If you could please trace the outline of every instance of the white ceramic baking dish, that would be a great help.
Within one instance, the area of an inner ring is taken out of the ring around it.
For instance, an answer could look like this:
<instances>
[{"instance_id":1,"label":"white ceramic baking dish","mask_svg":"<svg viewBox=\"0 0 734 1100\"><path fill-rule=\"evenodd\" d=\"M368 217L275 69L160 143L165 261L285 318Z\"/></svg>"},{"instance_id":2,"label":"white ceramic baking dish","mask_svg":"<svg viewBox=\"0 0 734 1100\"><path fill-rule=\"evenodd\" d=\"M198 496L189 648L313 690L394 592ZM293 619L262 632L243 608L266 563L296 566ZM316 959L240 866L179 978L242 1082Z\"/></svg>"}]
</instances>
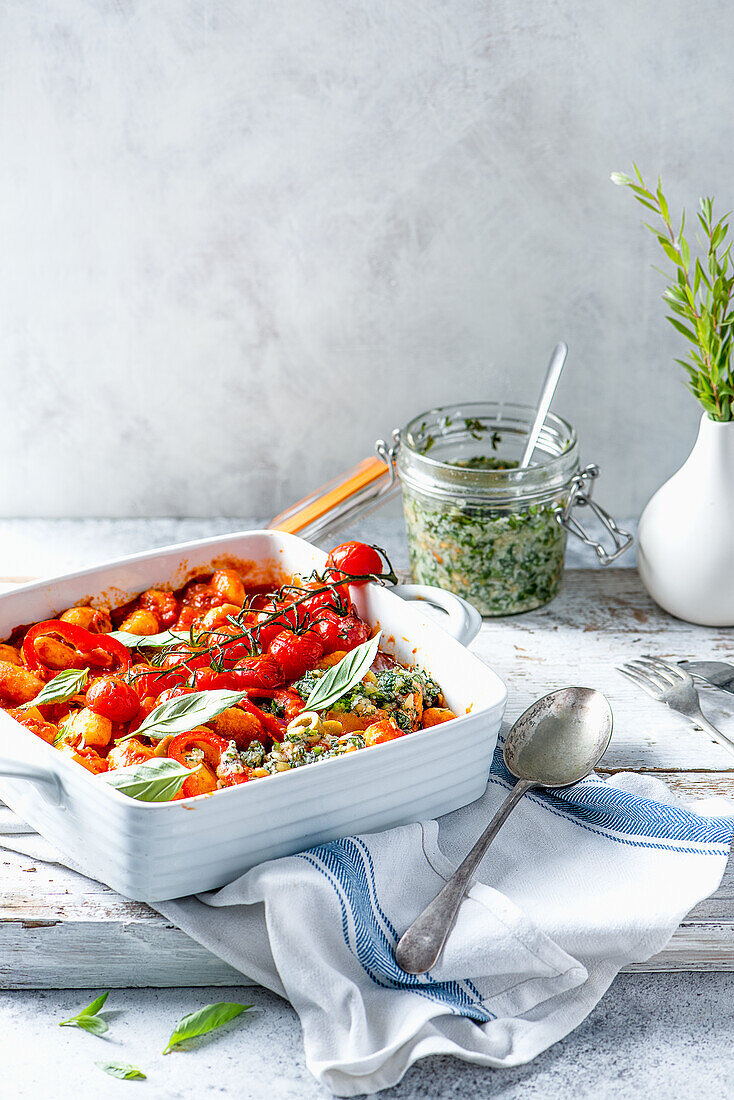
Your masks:
<instances>
[{"instance_id":1,"label":"white ceramic baking dish","mask_svg":"<svg viewBox=\"0 0 734 1100\"><path fill-rule=\"evenodd\" d=\"M391 742L198 798L166 803L146 803L128 798L51 747L0 710L0 798L89 875L138 900L165 900L218 887L258 863L353 833L374 831L446 813L478 798L484 790L506 700L506 688L497 675L463 647L479 630L479 614L452 595L416 586L402 586L402 594L409 599L424 598L443 607L448 634L417 601L409 604L389 589L373 584L351 591L362 617L383 629L382 647L404 663L421 665L441 685L449 705L461 718ZM120 604L155 583L182 584L188 577L234 560L255 583L276 574L307 573L324 565L325 554L296 536L270 531L257 531L194 542L132 556L66 576L29 584L0 597L0 638L6 638L15 626L49 618L83 599Z\"/></svg>"}]
</instances>

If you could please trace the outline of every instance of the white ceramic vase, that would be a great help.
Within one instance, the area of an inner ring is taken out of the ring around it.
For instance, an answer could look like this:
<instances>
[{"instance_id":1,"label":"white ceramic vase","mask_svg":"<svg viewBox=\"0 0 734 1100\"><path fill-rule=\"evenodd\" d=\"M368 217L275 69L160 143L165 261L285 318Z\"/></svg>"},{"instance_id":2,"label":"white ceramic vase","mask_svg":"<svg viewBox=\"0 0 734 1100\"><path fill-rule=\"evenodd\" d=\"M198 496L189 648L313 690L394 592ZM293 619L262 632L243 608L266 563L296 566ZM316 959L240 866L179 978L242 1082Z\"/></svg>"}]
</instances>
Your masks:
<instances>
[{"instance_id":1,"label":"white ceramic vase","mask_svg":"<svg viewBox=\"0 0 734 1100\"><path fill-rule=\"evenodd\" d=\"M645 587L656 602L674 616L693 623L711 626L734 626L734 422L715 422L703 414L695 445L684 465L656 492L643 511L638 531L638 568Z\"/></svg>"}]
</instances>

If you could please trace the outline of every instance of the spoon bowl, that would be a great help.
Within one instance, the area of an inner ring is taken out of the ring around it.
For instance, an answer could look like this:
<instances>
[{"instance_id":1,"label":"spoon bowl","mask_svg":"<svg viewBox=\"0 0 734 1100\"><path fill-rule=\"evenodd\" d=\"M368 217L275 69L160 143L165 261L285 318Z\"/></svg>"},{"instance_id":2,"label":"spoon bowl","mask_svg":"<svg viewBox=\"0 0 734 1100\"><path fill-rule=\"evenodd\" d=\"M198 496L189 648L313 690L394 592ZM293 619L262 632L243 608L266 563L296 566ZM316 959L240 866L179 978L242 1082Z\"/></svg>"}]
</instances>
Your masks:
<instances>
[{"instance_id":1,"label":"spoon bowl","mask_svg":"<svg viewBox=\"0 0 734 1100\"><path fill-rule=\"evenodd\" d=\"M590 688L568 687L553 692L534 702L516 721L506 739L503 754L505 765L515 777L551 789L567 786L580 781L591 772L606 751L612 735L613 719L609 702L601 692Z\"/></svg>"},{"instance_id":2,"label":"spoon bowl","mask_svg":"<svg viewBox=\"0 0 734 1100\"><path fill-rule=\"evenodd\" d=\"M472 849L436 896L401 937L395 952L396 963L407 973L420 974L429 970L439 958L467 891L490 844L511 812L526 792L537 787L552 789L569 786L585 778L601 759L611 740L613 721L611 707L603 694L593 689L581 687L568 687L551 693L534 702L516 721L506 739L503 755L507 768L518 780Z\"/></svg>"}]
</instances>

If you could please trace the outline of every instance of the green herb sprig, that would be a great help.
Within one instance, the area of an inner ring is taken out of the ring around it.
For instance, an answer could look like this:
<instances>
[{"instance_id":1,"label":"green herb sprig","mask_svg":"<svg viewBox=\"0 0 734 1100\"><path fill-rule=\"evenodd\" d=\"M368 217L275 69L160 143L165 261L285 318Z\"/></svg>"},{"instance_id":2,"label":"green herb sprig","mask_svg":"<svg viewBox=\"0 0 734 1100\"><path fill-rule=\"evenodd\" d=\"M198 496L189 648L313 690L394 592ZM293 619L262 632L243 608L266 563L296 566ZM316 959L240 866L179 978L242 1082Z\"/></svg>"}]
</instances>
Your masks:
<instances>
[{"instance_id":1,"label":"green herb sprig","mask_svg":"<svg viewBox=\"0 0 734 1100\"><path fill-rule=\"evenodd\" d=\"M732 370L732 325L734 318L731 301L734 281L731 259L731 241L727 242L729 213L714 221L712 198L701 198L697 217L703 232L702 246L703 257L692 257L689 241L684 235L685 215L683 211L679 230L675 230L660 178L654 191L647 188L638 167L634 164L635 178L616 171L610 177L615 184L630 188L639 203L660 218L664 231L644 222L675 269L675 281L668 285L663 296L671 314L666 319L691 345L687 359L676 359L689 375L687 385L712 420L725 422L734 419L734 374Z\"/></svg>"},{"instance_id":2,"label":"green herb sprig","mask_svg":"<svg viewBox=\"0 0 734 1100\"><path fill-rule=\"evenodd\" d=\"M179 1022L169 1040L163 1054L168 1054L186 1041L206 1034L226 1024L253 1006L234 1002L219 1002L205 1006L196 1012L184 1016Z\"/></svg>"},{"instance_id":3,"label":"green herb sprig","mask_svg":"<svg viewBox=\"0 0 734 1100\"><path fill-rule=\"evenodd\" d=\"M107 1032L109 1028L108 1022L98 1015L109 994L109 990L99 996L89 1005L74 1016L59 1023L60 1027L70 1026L79 1028L96 1035L100 1036Z\"/></svg>"},{"instance_id":4,"label":"green herb sprig","mask_svg":"<svg viewBox=\"0 0 734 1100\"><path fill-rule=\"evenodd\" d=\"M337 664L330 668L326 674L318 680L305 702L305 711L316 711L328 709L362 679L371 666L377 652L381 634L379 631L374 637L351 651Z\"/></svg>"}]
</instances>

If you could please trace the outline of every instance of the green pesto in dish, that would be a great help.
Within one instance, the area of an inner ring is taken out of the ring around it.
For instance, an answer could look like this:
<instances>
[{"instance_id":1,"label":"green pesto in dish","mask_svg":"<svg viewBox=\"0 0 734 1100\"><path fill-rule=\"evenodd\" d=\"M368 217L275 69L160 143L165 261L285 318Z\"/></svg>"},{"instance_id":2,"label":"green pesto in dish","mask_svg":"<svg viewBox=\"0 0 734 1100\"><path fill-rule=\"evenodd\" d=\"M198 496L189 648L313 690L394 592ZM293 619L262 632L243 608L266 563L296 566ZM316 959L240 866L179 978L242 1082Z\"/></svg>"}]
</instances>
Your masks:
<instances>
[{"instance_id":1,"label":"green pesto in dish","mask_svg":"<svg viewBox=\"0 0 734 1100\"><path fill-rule=\"evenodd\" d=\"M408 732L415 728L416 717L426 709L436 706L442 698L440 689L426 673L416 668L410 669L397 665L389 668L373 672L341 698L330 710L330 714L338 719L341 714L353 713L362 718L377 718L386 713L394 720L399 729ZM293 684L293 689L306 698L325 669L316 669L308 672L298 681Z\"/></svg>"},{"instance_id":2,"label":"green pesto in dish","mask_svg":"<svg viewBox=\"0 0 734 1100\"><path fill-rule=\"evenodd\" d=\"M485 616L505 616L531 610L547 603L558 593L563 573L566 533L556 519L556 503L500 508L468 501L446 501L417 494L404 484L403 499L412 571L415 581L445 588L467 599ZM517 467L517 462L503 460L495 456L476 456L469 459L455 461L449 465L472 469L505 470Z\"/></svg>"}]
</instances>

